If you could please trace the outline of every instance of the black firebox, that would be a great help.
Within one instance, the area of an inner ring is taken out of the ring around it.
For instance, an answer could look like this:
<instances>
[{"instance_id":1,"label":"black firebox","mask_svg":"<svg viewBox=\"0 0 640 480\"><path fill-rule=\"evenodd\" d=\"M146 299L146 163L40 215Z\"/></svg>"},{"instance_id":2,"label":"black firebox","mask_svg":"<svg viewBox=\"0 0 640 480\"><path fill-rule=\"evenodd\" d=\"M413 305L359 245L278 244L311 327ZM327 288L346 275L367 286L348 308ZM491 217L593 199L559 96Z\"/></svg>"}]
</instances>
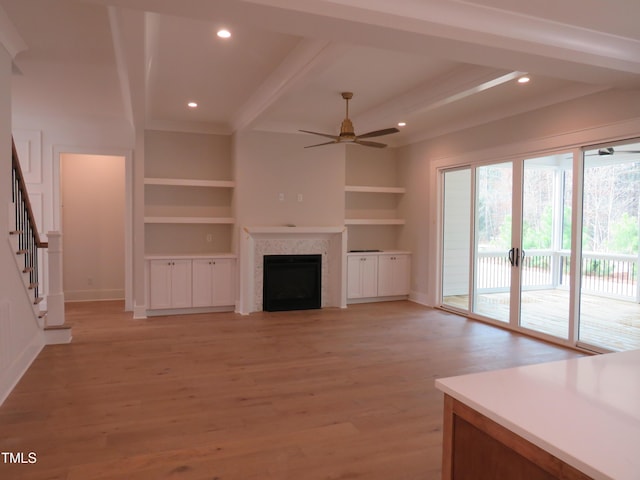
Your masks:
<instances>
[{"instance_id":1,"label":"black firebox","mask_svg":"<svg viewBox=\"0 0 640 480\"><path fill-rule=\"evenodd\" d=\"M321 308L321 276L322 254L309 254L307 255L264 255L263 300L263 310L268 311L315 309Z\"/></svg>"}]
</instances>

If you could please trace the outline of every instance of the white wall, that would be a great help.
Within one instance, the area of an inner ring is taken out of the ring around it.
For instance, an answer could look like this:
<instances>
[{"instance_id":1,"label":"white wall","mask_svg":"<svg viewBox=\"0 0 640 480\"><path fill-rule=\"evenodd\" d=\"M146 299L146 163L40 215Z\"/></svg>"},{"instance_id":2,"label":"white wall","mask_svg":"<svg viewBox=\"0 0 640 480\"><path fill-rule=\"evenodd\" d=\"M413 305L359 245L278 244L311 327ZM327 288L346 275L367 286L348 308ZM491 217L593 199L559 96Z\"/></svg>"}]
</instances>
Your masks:
<instances>
[{"instance_id":1,"label":"white wall","mask_svg":"<svg viewBox=\"0 0 640 480\"><path fill-rule=\"evenodd\" d=\"M11 243L9 232L12 228L10 210L12 194L11 175L11 81L12 72L11 58L4 48L0 45L0 153L0 223L2 227L0 235L0 266L2 273L0 277L0 405L38 354L44 345L44 336L37 324L33 309L15 260L15 246Z\"/></svg>"},{"instance_id":2,"label":"white wall","mask_svg":"<svg viewBox=\"0 0 640 480\"><path fill-rule=\"evenodd\" d=\"M274 226L292 224L299 226L331 226L344 225L345 148L342 144L306 149L309 139L305 135L256 132L236 134L234 141L234 158L235 178L237 183L235 203L237 224L240 228L244 226Z\"/></svg>"},{"instance_id":3,"label":"white wall","mask_svg":"<svg viewBox=\"0 0 640 480\"><path fill-rule=\"evenodd\" d=\"M63 288L66 301L82 301L91 300L124 299L125 289L125 157L94 155L62 154L61 159L62 210L63 268Z\"/></svg>"},{"instance_id":4,"label":"white wall","mask_svg":"<svg viewBox=\"0 0 640 480\"><path fill-rule=\"evenodd\" d=\"M541 155L550 151L565 150L578 146L613 140L640 136L640 90L611 90L541 109L525 114L436 138L399 149L400 176L407 189L400 208L407 222L401 234L400 243L401 247L412 251L412 297L418 301L430 305L439 304L439 253L440 243L438 225L438 213L440 206L437 187L438 173L437 169L442 167L514 158L524 158Z\"/></svg>"}]
</instances>

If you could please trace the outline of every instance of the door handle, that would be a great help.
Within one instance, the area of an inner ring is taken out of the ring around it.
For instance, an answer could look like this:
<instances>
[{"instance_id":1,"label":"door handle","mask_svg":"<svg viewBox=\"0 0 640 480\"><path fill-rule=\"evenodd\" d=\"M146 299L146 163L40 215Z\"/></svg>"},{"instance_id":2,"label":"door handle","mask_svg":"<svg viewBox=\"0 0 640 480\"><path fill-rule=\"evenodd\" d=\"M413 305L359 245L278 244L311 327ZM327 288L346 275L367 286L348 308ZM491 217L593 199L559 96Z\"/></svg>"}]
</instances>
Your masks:
<instances>
[{"instance_id":1,"label":"door handle","mask_svg":"<svg viewBox=\"0 0 640 480\"><path fill-rule=\"evenodd\" d=\"M509 261L512 266L515 266L514 259L515 248L511 248L508 253L508 257Z\"/></svg>"}]
</instances>

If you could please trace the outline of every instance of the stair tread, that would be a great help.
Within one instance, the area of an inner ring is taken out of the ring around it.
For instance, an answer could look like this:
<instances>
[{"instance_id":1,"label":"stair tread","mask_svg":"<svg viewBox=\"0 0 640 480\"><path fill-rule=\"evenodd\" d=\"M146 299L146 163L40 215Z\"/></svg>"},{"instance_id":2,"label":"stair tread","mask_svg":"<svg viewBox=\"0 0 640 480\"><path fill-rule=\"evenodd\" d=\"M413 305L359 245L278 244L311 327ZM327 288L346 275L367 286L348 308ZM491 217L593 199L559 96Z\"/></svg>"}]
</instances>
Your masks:
<instances>
[{"instance_id":1,"label":"stair tread","mask_svg":"<svg viewBox=\"0 0 640 480\"><path fill-rule=\"evenodd\" d=\"M42 302L43 300L43 298L41 297L39 297L34 300L33 304L36 305Z\"/></svg>"},{"instance_id":2,"label":"stair tread","mask_svg":"<svg viewBox=\"0 0 640 480\"><path fill-rule=\"evenodd\" d=\"M30 289L31 290L36 288L39 284L38 282L33 282L28 285L28 289Z\"/></svg>"},{"instance_id":3,"label":"stair tread","mask_svg":"<svg viewBox=\"0 0 640 480\"><path fill-rule=\"evenodd\" d=\"M58 325L46 326L45 325L44 330L70 330L72 327L70 325L64 324L62 325Z\"/></svg>"},{"instance_id":4,"label":"stair tread","mask_svg":"<svg viewBox=\"0 0 640 480\"><path fill-rule=\"evenodd\" d=\"M43 317L47 316L48 312L49 311L43 310L38 313L38 318L45 318Z\"/></svg>"}]
</instances>

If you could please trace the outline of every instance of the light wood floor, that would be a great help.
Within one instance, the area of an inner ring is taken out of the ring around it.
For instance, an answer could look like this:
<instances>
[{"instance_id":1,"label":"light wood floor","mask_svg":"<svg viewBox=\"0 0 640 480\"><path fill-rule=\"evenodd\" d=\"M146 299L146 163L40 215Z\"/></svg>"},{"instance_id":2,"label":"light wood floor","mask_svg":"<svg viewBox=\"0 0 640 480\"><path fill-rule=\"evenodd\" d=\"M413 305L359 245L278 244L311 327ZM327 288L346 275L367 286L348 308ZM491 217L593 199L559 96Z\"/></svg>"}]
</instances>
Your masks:
<instances>
[{"instance_id":1,"label":"light wood floor","mask_svg":"<svg viewBox=\"0 0 640 480\"><path fill-rule=\"evenodd\" d=\"M576 357L579 353L408 302L353 305L346 309L261 313L243 317L233 314L188 315L133 321L118 302L67 304L67 319L73 326L73 344L47 347L0 409L0 452L36 452L37 464L0 465L0 479L94 480L113 479L292 480L388 480L439 479L441 458L442 394L434 388L435 378Z\"/></svg>"}]
</instances>

